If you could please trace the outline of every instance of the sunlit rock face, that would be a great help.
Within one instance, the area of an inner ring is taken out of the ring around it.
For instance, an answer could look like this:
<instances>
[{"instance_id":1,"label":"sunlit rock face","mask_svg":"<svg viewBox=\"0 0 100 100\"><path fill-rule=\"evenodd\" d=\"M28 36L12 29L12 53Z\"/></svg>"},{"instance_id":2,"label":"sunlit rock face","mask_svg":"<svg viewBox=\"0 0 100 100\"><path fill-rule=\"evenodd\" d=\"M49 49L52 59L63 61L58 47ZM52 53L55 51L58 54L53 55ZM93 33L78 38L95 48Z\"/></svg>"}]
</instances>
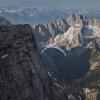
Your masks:
<instances>
[{"instance_id":1,"label":"sunlit rock face","mask_svg":"<svg viewBox=\"0 0 100 100\"><path fill-rule=\"evenodd\" d=\"M93 89L85 88L84 90L86 98L86 100L96 100L100 99L100 98L98 98L99 91L97 90L99 89Z\"/></svg>"},{"instance_id":2,"label":"sunlit rock face","mask_svg":"<svg viewBox=\"0 0 100 100\"><path fill-rule=\"evenodd\" d=\"M60 19L48 24L40 25L32 25L33 31L34 31L37 43L37 45L39 48L39 50L43 49L44 47L53 46L53 47L56 46L62 46L66 47L67 51L68 50L77 46L89 46L89 43L91 43L91 41L96 40L98 38L100 38L100 31L99 24L100 24L99 20L93 19L94 20L89 20L86 16L78 14L75 14L65 19Z\"/></svg>"},{"instance_id":3,"label":"sunlit rock face","mask_svg":"<svg viewBox=\"0 0 100 100\"><path fill-rule=\"evenodd\" d=\"M54 37L61 33L62 34L68 30L69 26L66 21L66 20L61 19L59 20L55 20L55 21L48 24L46 24L32 25L32 26L36 39L38 46L40 43L41 42L47 42L48 40L48 43L51 39L52 37L52 41Z\"/></svg>"}]
</instances>

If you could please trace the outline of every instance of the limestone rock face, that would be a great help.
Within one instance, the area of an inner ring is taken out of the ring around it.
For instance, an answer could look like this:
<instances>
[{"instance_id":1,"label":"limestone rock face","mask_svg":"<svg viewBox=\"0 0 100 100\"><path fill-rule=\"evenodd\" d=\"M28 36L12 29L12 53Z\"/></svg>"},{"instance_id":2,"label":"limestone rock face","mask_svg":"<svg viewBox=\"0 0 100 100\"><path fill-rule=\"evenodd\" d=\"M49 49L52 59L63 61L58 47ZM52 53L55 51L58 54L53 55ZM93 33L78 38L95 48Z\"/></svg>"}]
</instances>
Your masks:
<instances>
[{"instance_id":1,"label":"limestone rock face","mask_svg":"<svg viewBox=\"0 0 100 100\"><path fill-rule=\"evenodd\" d=\"M37 43L42 42L47 42L50 38L54 38L56 35L66 32L68 30L69 26L66 21L67 20L60 19L59 20L55 20L55 21L48 24L42 24L36 25L32 25L33 31L34 31Z\"/></svg>"},{"instance_id":2,"label":"limestone rock face","mask_svg":"<svg viewBox=\"0 0 100 100\"><path fill-rule=\"evenodd\" d=\"M35 44L35 40L33 35L33 31L32 31L30 26L28 25L19 25L15 26L0 26L0 100L59 100L53 91L52 80L50 80L43 64L41 60L40 56L38 52Z\"/></svg>"},{"instance_id":3,"label":"limestone rock face","mask_svg":"<svg viewBox=\"0 0 100 100\"><path fill-rule=\"evenodd\" d=\"M85 100L98 100L97 96L99 93L98 89L89 89L87 87L84 91L86 98Z\"/></svg>"},{"instance_id":4,"label":"limestone rock face","mask_svg":"<svg viewBox=\"0 0 100 100\"><path fill-rule=\"evenodd\" d=\"M77 46L87 46L91 45L89 43L93 40L94 40L98 37L99 39L100 35L100 21L96 19L91 20L86 17L85 15L81 15L77 13L76 14L72 14L74 15L67 17L69 18L56 20L55 21L48 24L46 24L32 25L32 26L34 33L36 39L37 45L38 46L40 51L44 48L44 45L49 45L47 44L51 45L56 44L56 46L63 46L68 50ZM58 37L60 37L60 41L58 41ZM55 43L55 41L56 39L57 40L56 42L58 43Z\"/></svg>"}]
</instances>

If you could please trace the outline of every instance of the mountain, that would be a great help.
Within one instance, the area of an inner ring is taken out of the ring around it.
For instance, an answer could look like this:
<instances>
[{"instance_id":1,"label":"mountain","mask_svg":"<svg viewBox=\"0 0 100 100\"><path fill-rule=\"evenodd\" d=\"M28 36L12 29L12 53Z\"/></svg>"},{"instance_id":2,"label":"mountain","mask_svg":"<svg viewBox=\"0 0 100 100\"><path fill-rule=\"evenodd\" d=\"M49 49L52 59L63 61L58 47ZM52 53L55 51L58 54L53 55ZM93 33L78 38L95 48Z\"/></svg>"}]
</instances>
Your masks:
<instances>
[{"instance_id":1,"label":"mountain","mask_svg":"<svg viewBox=\"0 0 100 100\"><path fill-rule=\"evenodd\" d=\"M81 100L76 96L77 97L73 97L73 95L82 95L79 97L83 100L85 94L85 96L86 100L98 100L100 97L98 97L98 94L100 94L99 88L100 80L100 58L100 20L96 19L91 19L82 14L76 13L64 19L59 19L52 22L48 24L46 24L32 25L33 31L35 35L37 45L40 52L42 56L43 62L47 65L47 69L49 73L49 76L54 80L58 82L58 83L65 85L66 89L67 93L71 93L73 94L72 97L70 95L69 98L75 98L72 100ZM65 84L66 84L67 81L67 87ZM63 84L63 80L64 82L64 84Z\"/></svg>"},{"instance_id":2,"label":"mountain","mask_svg":"<svg viewBox=\"0 0 100 100\"><path fill-rule=\"evenodd\" d=\"M59 89L55 86L53 81L48 75L48 71L46 70L36 46L35 40L33 34L33 32L30 26L28 25L17 25L7 26L1 25L0 28L0 100L12 100L10 99L17 100L60 100L64 98L63 93L61 93Z\"/></svg>"},{"instance_id":3,"label":"mountain","mask_svg":"<svg viewBox=\"0 0 100 100\"><path fill-rule=\"evenodd\" d=\"M40 23L44 24L42 23L47 23L58 18L62 18L66 16L66 12L65 14L64 11L59 9L59 10L57 9L51 10L44 8L40 9L36 8L22 8L14 6L10 6L8 7L0 8L0 16L2 16L6 18L7 16L7 19L11 21L13 24L34 24L32 23L38 24Z\"/></svg>"},{"instance_id":4,"label":"mountain","mask_svg":"<svg viewBox=\"0 0 100 100\"><path fill-rule=\"evenodd\" d=\"M35 24L43 24L48 23L57 19L64 18L65 18L75 13L78 13L83 14L87 16L91 19L92 17L92 19L95 18L100 19L100 10L98 9L79 9L63 8L55 9L39 8L25 8L19 7L12 5L11 5L7 7L1 7L0 10L0 16L2 16L6 18L14 24L32 24L30 25Z\"/></svg>"},{"instance_id":5,"label":"mountain","mask_svg":"<svg viewBox=\"0 0 100 100\"><path fill-rule=\"evenodd\" d=\"M3 100L9 99L18 100L28 100L26 99L33 100L88 100L99 100L100 98L100 73L100 36L100 21L96 19L91 19L82 14L76 13L64 19L58 19L47 24L34 24L30 26L31 25L1 25L0 28L0 66L1 64L0 71L0 91L0 99ZM36 8L35 11L37 12Z\"/></svg>"}]
</instances>

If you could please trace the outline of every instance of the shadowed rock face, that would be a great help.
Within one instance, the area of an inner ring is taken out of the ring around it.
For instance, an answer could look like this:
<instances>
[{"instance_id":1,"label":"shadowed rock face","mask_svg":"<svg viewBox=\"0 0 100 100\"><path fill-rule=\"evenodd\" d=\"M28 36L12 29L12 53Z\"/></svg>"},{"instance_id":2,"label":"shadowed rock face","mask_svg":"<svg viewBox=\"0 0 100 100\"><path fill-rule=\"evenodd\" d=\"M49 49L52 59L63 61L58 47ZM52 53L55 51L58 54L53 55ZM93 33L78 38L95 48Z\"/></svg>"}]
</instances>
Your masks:
<instances>
[{"instance_id":1,"label":"shadowed rock face","mask_svg":"<svg viewBox=\"0 0 100 100\"><path fill-rule=\"evenodd\" d=\"M35 45L35 42L34 37L32 33L33 33L30 26L28 25L19 25L15 26L0 26L0 100L61 100L58 95L57 97L53 91L53 85L52 80L50 80L44 66L42 62L39 54Z\"/></svg>"},{"instance_id":2,"label":"shadowed rock face","mask_svg":"<svg viewBox=\"0 0 100 100\"><path fill-rule=\"evenodd\" d=\"M68 17L64 19L59 19L47 24L41 24L37 25L37 24L32 25L32 29L33 29L37 44L37 47L38 45L40 51L42 51L40 50L44 48L43 47L46 43L46 45L52 43L50 44L56 43L56 46L66 46L67 51L68 50L77 46L81 46L79 45L85 46L90 43L88 42L91 41L89 42L94 41L90 39L94 39L94 40L98 37L99 39L100 35L100 28L99 30L100 26L100 21L96 19L91 20L86 17L85 15L81 15L77 13L76 14L72 14L74 15ZM42 48L40 46L42 45Z\"/></svg>"},{"instance_id":3,"label":"shadowed rock face","mask_svg":"<svg viewBox=\"0 0 100 100\"><path fill-rule=\"evenodd\" d=\"M77 47L72 49L70 50L72 51L68 51L67 56L64 56L64 54L58 50L53 48L46 49L42 55L45 63L47 64L47 67L48 70L51 74L53 78L54 76L58 79L61 80L66 80L66 81L79 78L84 76L88 72L90 67L89 63L89 59L91 51L90 49L86 49L81 47ZM51 66L48 67L48 65L49 65Z\"/></svg>"}]
</instances>

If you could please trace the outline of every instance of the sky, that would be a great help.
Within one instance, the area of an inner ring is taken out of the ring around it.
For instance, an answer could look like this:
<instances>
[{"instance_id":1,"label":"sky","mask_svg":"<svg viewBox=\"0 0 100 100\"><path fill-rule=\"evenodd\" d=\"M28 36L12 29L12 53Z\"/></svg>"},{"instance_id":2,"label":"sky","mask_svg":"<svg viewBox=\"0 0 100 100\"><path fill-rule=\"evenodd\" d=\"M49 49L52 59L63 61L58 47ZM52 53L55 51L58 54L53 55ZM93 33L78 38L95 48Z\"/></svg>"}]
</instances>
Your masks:
<instances>
[{"instance_id":1,"label":"sky","mask_svg":"<svg viewBox=\"0 0 100 100\"><path fill-rule=\"evenodd\" d=\"M36 7L39 8L37 7L42 8L40 7L45 8L99 8L100 6L100 0L0 0L0 7L8 6L11 5L15 5L21 7Z\"/></svg>"}]
</instances>

